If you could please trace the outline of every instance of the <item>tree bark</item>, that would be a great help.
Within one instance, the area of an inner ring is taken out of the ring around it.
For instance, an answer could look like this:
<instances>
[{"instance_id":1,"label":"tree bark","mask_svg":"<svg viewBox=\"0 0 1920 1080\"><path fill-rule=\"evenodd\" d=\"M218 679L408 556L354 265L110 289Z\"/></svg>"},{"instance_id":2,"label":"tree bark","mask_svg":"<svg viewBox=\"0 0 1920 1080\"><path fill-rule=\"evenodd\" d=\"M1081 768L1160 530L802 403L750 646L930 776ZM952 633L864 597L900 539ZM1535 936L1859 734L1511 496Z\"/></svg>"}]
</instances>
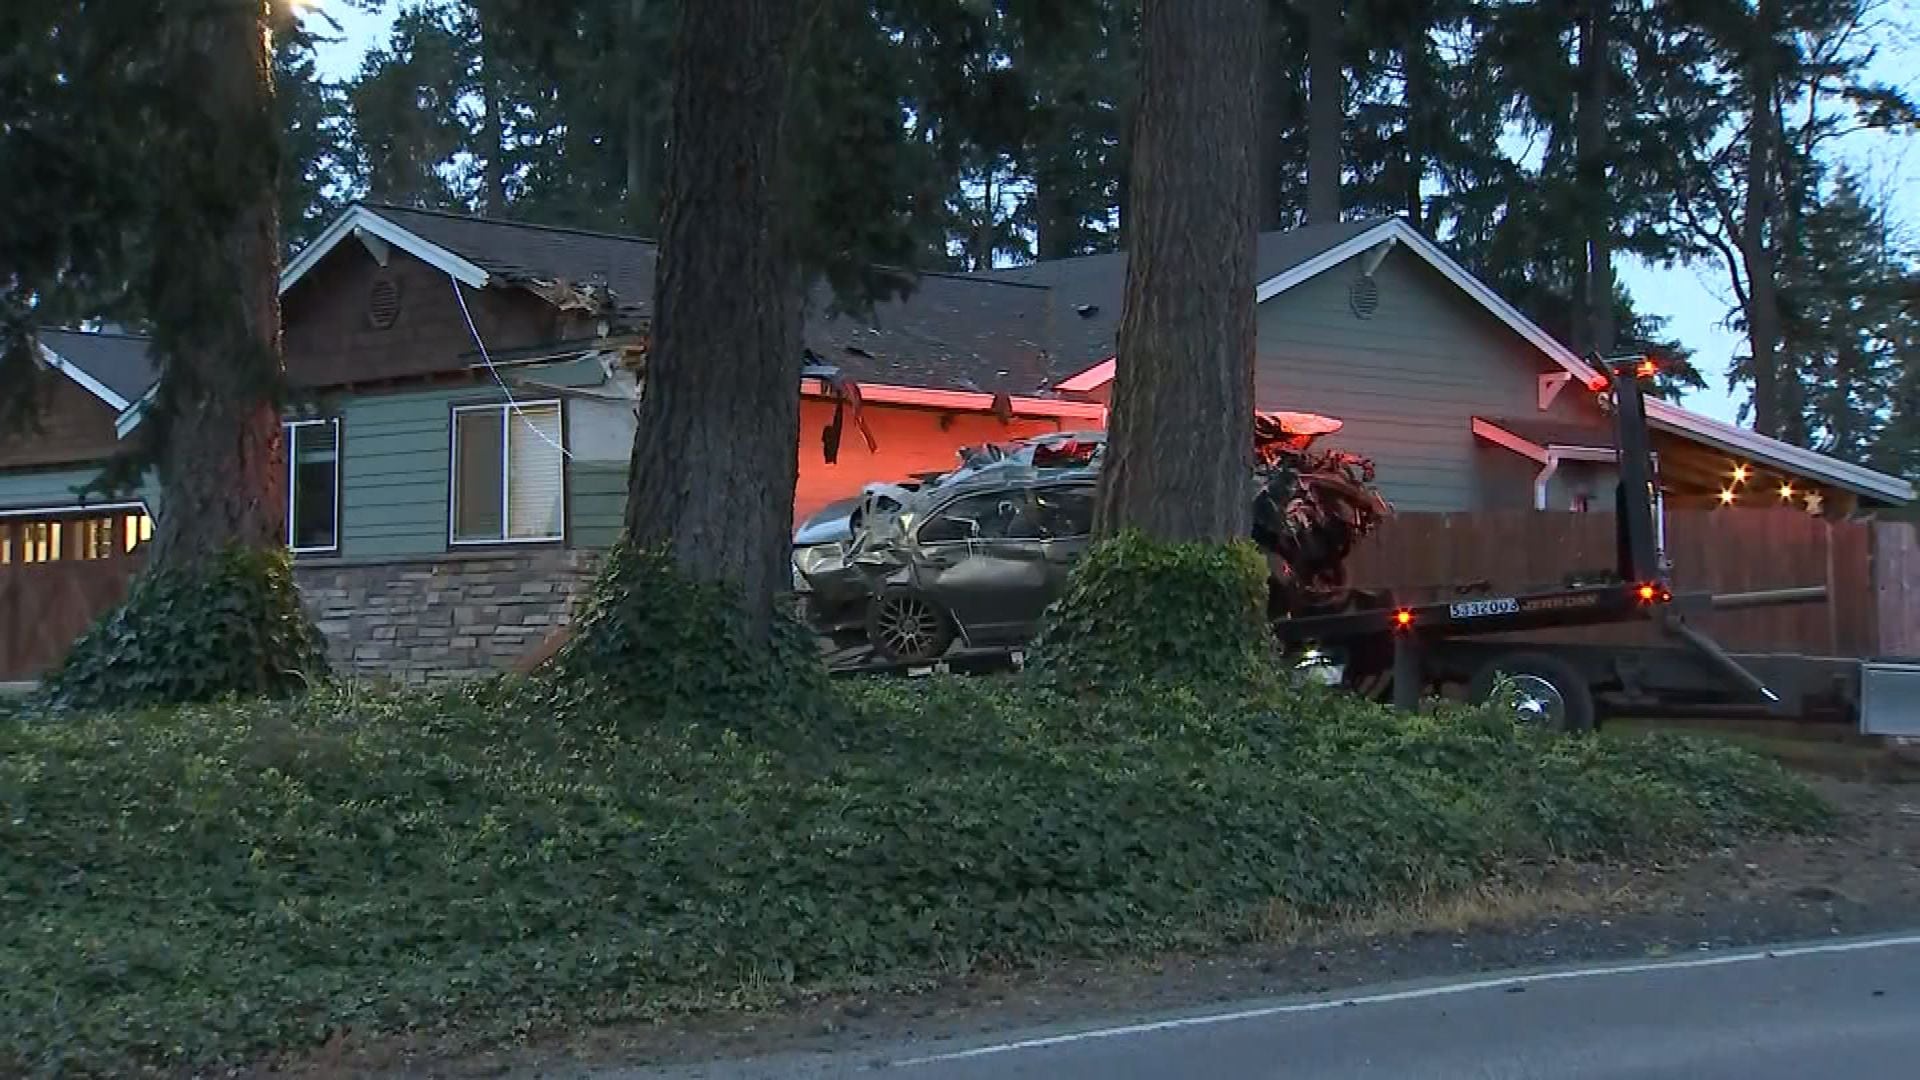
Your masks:
<instances>
[{"instance_id":1,"label":"tree bark","mask_svg":"<svg viewBox=\"0 0 1920 1080\"><path fill-rule=\"evenodd\" d=\"M275 548L285 546L285 462L276 403L282 371L278 285L280 265L271 56L267 44L266 6L229 5L200 17L187 36L182 57L197 86L204 154L171 180L185 193L175 213L156 223L157 247L151 291L155 350L162 360L163 382L142 436L154 440L154 465L163 496L154 543L155 565L190 565L231 547Z\"/></svg>"},{"instance_id":2,"label":"tree bark","mask_svg":"<svg viewBox=\"0 0 1920 1080\"><path fill-rule=\"evenodd\" d=\"M1428 122L1436 105L1431 84L1431 69L1427 52L1430 42L1429 8L1423 4L1408 13L1407 37L1403 49L1406 118L1403 135L1404 209L1410 224L1416 229L1424 229L1424 205L1423 182L1426 165Z\"/></svg>"},{"instance_id":3,"label":"tree bark","mask_svg":"<svg viewBox=\"0 0 1920 1080\"><path fill-rule=\"evenodd\" d=\"M1762 435L1775 436L1780 428L1779 377L1777 349L1781 324L1773 253L1769 246L1767 229L1774 202L1774 156L1779 121L1774 105L1777 78L1775 40L1779 19L1778 0L1757 0L1753 49L1748 72L1749 112L1748 153L1745 178L1746 194L1739 249L1749 283L1747 316L1753 384L1754 428Z\"/></svg>"},{"instance_id":4,"label":"tree bark","mask_svg":"<svg viewBox=\"0 0 1920 1080\"><path fill-rule=\"evenodd\" d=\"M482 211L489 216L503 217L507 209L506 182L506 133L503 113L505 94L500 77L500 63L494 28L488 25L484 14L476 12L479 29L479 78L484 114L482 118L482 136L484 144Z\"/></svg>"},{"instance_id":5,"label":"tree bark","mask_svg":"<svg viewBox=\"0 0 1920 1080\"><path fill-rule=\"evenodd\" d=\"M789 554L799 429L798 379L803 311L802 276L783 227L783 147L787 93L800 31L813 4L786 0L705 0L682 5L674 49L675 78L651 349L632 460L625 535L638 546L667 546L688 576L737 588L749 617L761 631L770 625L775 596L790 587Z\"/></svg>"},{"instance_id":6,"label":"tree bark","mask_svg":"<svg viewBox=\"0 0 1920 1080\"><path fill-rule=\"evenodd\" d=\"M1577 95L1576 140L1577 172L1585 237L1581 256L1585 263L1584 288L1578 300L1577 322L1584 326L1585 345L1607 358L1616 345L1613 312L1614 278L1612 264L1613 205L1607 172L1608 136L1606 114L1609 98L1611 0L1589 0L1581 28L1579 91Z\"/></svg>"},{"instance_id":7,"label":"tree bark","mask_svg":"<svg viewBox=\"0 0 1920 1080\"><path fill-rule=\"evenodd\" d=\"M1294 82L1294 66L1299 58L1287 50L1287 0L1262 0L1262 49L1259 67L1260 89L1260 110L1256 129L1257 137L1256 228L1262 232L1280 230L1284 225L1282 198L1287 186L1283 181L1286 160L1284 135L1295 120L1290 100Z\"/></svg>"},{"instance_id":8,"label":"tree bark","mask_svg":"<svg viewBox=\"0 0 1920 1080\"><path fill-rule=\"evenodd\" d=\"M1342 57L1342 0L1306 0L1309 77L1308 116L1308 224L1336 223L1341 218L1342 144L1344 121L1344 67Z\"/></svg>"},{"instance_id":9,"label":"tree bark","mask_svg":"<svg viewBox=\"0 0 1920 1080\"><path fill-rule=\"evenodd\" d=\"M1096 530L1103 536L1134 527L1162 541L1223 542L1245 538L1250 530L1254 326L1254 142L1260 21L1259 0L1146 0L1143 6L1142 91L1132 153L1129 257L1108 457L1100 478Z\"/></svg>"}]
</instances>

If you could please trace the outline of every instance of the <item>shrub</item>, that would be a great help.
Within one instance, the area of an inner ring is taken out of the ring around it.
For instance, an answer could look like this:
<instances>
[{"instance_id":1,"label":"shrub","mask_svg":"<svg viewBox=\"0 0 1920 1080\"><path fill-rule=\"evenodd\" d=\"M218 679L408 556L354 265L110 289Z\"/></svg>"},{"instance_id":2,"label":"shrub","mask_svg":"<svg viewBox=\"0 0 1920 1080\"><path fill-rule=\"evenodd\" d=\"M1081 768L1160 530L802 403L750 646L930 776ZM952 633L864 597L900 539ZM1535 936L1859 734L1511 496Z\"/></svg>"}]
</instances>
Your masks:
<instances>
[{"instance_id":1,"label":"shrub","mask_svg":"<svg viewBox=\"0 0 1920 1080\"><path fill-rule=\"evenodd\" d=\"M717 1003L769 1000L802 988L864 986L964 969L987 958L1019 962L1111 951L1207 946L1244 935L1273 900L1307 912L1345 912L1468 885L1511 860L1543 856L1658 855L1762 829L1819 826L1821 805L1769 762L1685 740L1569 740L1518 727L1482 709L1407 717L1313 687L1261 686L1230 703L1191 687L1142 684L1132 693L1080 698L1021 680L939 679L856 684L845 689L836 721L753 730L663 711L636 725L625 705L502 680L412 696L329 689L301 699L0 722L0 960L0 1071L125 1072L140 1062L190 1069L323 1041L333 1029L434 1031L452 1024L484 1036Z\"/></svg>"},{"instance_id":2,"label":"shrub","mask_svg":"<svg viewBox=\"0 0 1920 1080\"><path fill-rule=\"evenodd\" d=\"M1259 550L1248 541L1225 545L1160 543L1133 531L1097 544L1074 568L1066 593L1049 608L1032 656L1035 668L1078 687L1112 689L1147 681L1166 681L1194 685L1236 685L1270 663L1270 635L1266 620L1268 567Z\"/></svg>"},{"instance_id":3,"label":"shrub","mask_svg":"<svg viewBox=\"0 0 1920 1080\"><path fill-rule=\"evenodd\" d=\"M64 661L43 682L43 700L61 708L107 708L202 702L230 694L279 696L304 688L327 674L323 639L301 604L287 551L233 548L212 558L182 566L153 565L135 580L125 601L95 624L76 643Z\"/></svg>"},{"instance_id":4,"label":"shrub","mask_svg":"<svg viewBox=\"0 0 1920 1080\"><path fill-rule=\"evenodd\" d=\"M728 725L756 725L802 715L817 715L826 698L826 677L811 637L788 611L777 612L772 630L772 648L752 630L734 593L722 584L693 581L683 574L664 550L637 550L621 544L608 552L569 640L541 673L545 681L582 700L617 706L632 721L646 723L664 718L697 719Z\"/></svg>"}]
</instances>

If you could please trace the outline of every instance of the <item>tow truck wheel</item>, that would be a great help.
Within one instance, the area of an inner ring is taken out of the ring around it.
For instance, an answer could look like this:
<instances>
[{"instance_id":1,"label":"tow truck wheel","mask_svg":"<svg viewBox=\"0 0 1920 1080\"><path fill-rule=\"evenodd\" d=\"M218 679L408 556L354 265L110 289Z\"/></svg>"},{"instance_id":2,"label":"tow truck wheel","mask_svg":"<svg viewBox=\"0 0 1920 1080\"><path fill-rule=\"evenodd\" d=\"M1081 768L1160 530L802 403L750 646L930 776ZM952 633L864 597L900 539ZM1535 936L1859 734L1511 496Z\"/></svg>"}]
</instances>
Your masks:
<instances>
[{"instance_id":1,"label":"tow truck wheel","mask_svg":"<svg viewBox=\"0 0 1920 1080\"><path fill-rule=\"evenodd\" d=\"M1511 694L1507 704L1517 720L1568 733L1590 733L1595 727L1595 702L1587 682L1575 667L1551 655L1522 652L1498 657L1484 665L1473 677L1469 689L1470 701L1485 704L1492 699L1502 677L1506 678Z\"/></svg>"},{"instance_id":2,"label":"tow truck wheel","mask_svg":"<svg viewBox=\"0 0 1920 1080\"><path fill-rule=\"evenodd\" d=\"M935 660L947 651L954 638L953 626L943 610L926 597L909 589L889 589L876 596L869 607L867 623L868 638L874 647L889 659L910 662Z\"/></svg>"}]
</instances>

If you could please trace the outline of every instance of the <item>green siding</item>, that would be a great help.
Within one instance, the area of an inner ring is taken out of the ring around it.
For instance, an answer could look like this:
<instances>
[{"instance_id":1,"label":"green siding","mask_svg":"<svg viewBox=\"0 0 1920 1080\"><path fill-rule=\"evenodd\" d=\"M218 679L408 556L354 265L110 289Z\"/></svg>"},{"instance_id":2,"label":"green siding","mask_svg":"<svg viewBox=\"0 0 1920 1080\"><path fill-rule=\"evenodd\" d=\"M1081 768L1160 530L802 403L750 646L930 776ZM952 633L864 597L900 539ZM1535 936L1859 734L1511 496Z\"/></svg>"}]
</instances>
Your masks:
<instances>
[{"instance_id":1,"label":"green siding","mask_svg":"<svg viewBox=\"0 0 1920 1080\"><path fill-rule=\"evenodd\" d=\"M346 557L377 557L430 554L447 551L447 523L450 411L453 405L498 400L500 395L469 386L339 399L334 408L341 420L342 446L340 510L341 556Z\"/></svg>"},{"instance_id":2,"label":"green siding","mask_svg":"<svg viewBox=\"0 0 1920 1080\"><path fill-rule=\"evenodd\" d=\"M341 398L333 406L342 423L341 557L356 558L428 555L448 551L450 412L455 405L495 403L507 400L497 387L481 385ZM577 547L604 547L616 539L623 521L626 480L625 464L569 461L566 515L570 542ZM540 371L535 378L556 385L571 385L600 377L598 366L567 365ZM517 394L523 401L551 396L527 389Z\"/></svg>"},{"instance_id":3,"label":"green siding","mask_svg":"<svg viewBox=\"0 0 1920 1080\"><path fill-rule=\"evenodd\" d=\"M1349 287L1359 272L1358 259L1323 273L1260 305L1256 400L1261 408L1315 411L1343 420L1346 426L1324 444L1366 454L1376 461L1380 486L1396 508L1412 512L1531 507L1534 465L1506 450L1481 444L1470 432L1475 415L1598 420L1578 387L1566 387L1550 411L1537 410L1538 375L1560 369L1412 252L1391 251L1375 272L1380 302L1371 318L1358 318L1349 303Z\"/></svg>"},{"instance_id":4,"label":"green siding","mask_svg":"<svg viewBox=\"0 0 1920 1080\"><path fill-rule=\"evenodd\" d=\"M618 464L573 462L569 478L570 486L568 508L572 546L583 548L601 548L609 546L617 540L623 526L628 484L627 467Z\"/></svg>"},{"instance_id":5,"label":"green siding","mask_svg":"<svg viewBox=\"0 0 1920 1080\"><path fill-rule=\"evenodd\" d=\"M97 467L74 468L17 470L0 472L0 510L15 510L72 506L79 502L75 491L97 476ZM157 486L150 481L134 493L109 497L93 494L86 501L93 504L144 499L149 507L158 510Z\"/></svg>"}]
</instances>

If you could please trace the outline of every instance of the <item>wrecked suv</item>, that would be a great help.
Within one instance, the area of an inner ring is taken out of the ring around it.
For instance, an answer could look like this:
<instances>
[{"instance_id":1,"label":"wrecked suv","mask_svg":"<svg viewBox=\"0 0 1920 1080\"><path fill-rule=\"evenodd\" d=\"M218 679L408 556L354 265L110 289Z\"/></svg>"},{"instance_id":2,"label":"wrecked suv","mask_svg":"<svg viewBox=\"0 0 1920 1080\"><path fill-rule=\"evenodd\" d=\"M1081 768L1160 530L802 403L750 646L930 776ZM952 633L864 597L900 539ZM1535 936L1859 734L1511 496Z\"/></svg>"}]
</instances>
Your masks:
<instances>
[{"instance_id":1,"label":"wrecked suv","mask_svg":"<svg viewBox=\"0 0 1920 1080\"><path fill-rule=\"evenodd\" d=\"M1008 646L1031 640L1049 603L1064 592L1071 568L1090 543L1095 489L1106 436L1097 432L1045 436L1005 446L969 448L954 472L901 485L873 484L858 498L827 508L796 531L793 558L796 589L811 627L841 650L868 648L893 661L921 662L939 658L957 641L969 648ZM1262 466L1253 483L1255 540L1269 555L1278 607L1292 607L1291 597L1345 583L1339 568L1351 546L1388 511L1371 487L1371 465L1348 454L1306 455L1306 446L1339 422L1300 414L1260 414L1255 452Z\"/></svg>"}]
</instances>

